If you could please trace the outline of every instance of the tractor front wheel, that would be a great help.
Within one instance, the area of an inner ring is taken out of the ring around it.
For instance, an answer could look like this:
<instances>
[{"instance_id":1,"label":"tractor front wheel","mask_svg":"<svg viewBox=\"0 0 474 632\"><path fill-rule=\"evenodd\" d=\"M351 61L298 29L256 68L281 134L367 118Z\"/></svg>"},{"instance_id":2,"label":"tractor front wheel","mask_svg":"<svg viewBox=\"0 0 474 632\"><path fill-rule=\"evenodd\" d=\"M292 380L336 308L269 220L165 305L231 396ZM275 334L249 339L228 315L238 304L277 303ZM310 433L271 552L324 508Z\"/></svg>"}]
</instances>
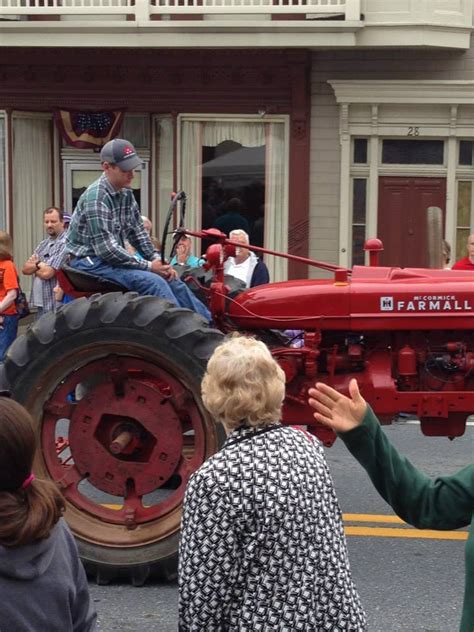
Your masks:
<instances>
[{"instance_id":1,"label":"tractor front wheel","mask_svg":"<svg viewBox=\"0 0 474 632\"><path fill-rule=\"evenodd\" d=\"M14 398L29 410L36 425L39 447L35 464L35 475L55 481L66 497L66 518L77 540L80 554L88 570L100 584L125 574L136 584L141 584L151 575L169 576L175 572L182 504L185 488L190 476L221 445L222 435L203 407L200 396L200 383L208 358L222 339L221 332L209 328L201 317L188 310L177 308L159 298L115 293L75 301L40 319L10 347L4 367Z\"/></svg>"}]
</instances>

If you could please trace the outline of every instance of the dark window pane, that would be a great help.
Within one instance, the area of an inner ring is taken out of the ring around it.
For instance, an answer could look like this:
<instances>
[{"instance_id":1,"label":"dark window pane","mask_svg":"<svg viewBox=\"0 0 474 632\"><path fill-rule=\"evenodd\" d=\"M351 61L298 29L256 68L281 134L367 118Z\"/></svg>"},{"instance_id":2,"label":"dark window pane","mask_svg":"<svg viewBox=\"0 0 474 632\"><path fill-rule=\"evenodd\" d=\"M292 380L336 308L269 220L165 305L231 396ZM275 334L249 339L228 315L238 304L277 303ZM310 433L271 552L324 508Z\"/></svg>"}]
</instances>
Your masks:
<instances>
[{"instance_id":1,"label":"dark window pane","mask_svg":"<svg viewBox=\"0 0 474 632\"><path fill-rule=\"evenodd\" d=\"M353 224L366 224L366 200L367 180L358 178L353 180Z\"/></svg>"},{"instance_id":2,"label":"dark window pane","mask_svg":"<svg viewBox=\"0 0 474 632\"><path fill-rule=\"evenodd\" d=\"M444 142L440 140L421 140L389 139L383 141L382 160L383 164L443 164L443 158Z\"/></svg>"},{"instance_id":3,"label":"dark window pane","mask_svg":"<svg viewBox=\"0 0 474 632\"><path fill-rule=\"evenodd\" d=\"M460 141L459 146L459 165L473 165L473 141Z\"/></svg>"},{"instance_id":4,"label":"dark window pane","mask_svg":"<svg viewBox=\"0 0 474 632\"><path fill-rule=\"evenodd\" d=\"M359 164L367 164L368 160L368 144L367 139L362 138L358 138L354 140L354 163Z\"/></svg>"},{"instance_id":5,"label":"dark window pane","mask_svg":"<svg viewBox=\"0 0 474 632\"><path fill-rule=\"evenodd\" d=\"M218 146L202 146L202 228L216 227L227 234L233 229L240 228L249 234L250 244L263 247L265 211L265 146L245 147L234 141L221 142ZM204 253L210 242L202 240L202 253Z\"/></svg>"},{"instance_id":6,"label":"dark window pane","mask_svg":"<svg viewBox=\"0 0 474 632\"><path fill-rule=\"evenodd\" d=\"M353 265L364 265L365 261L365 253L364 249L365 235L365 226L353 226L352 241L352 261Z\"/></svg>"}]
</instances>

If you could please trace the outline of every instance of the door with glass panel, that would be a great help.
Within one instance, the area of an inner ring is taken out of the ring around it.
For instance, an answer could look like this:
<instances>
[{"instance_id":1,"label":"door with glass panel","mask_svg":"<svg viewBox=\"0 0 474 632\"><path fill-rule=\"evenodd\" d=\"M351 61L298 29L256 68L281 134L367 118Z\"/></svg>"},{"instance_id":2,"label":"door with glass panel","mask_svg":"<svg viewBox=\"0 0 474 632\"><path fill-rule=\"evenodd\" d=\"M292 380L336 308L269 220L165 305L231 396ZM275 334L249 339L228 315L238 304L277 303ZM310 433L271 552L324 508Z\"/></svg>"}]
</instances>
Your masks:
<instances>
[{"instance_id":1,"label":"door with glass panel","mask_svg":"<svg viewBox=\"0 0 474 632\"><path fill-rule=\"evenodd\" d=\"M100 161L94 162L68 161L64 160L64 208L67 213L73 212L80 197L89 185L99 178L102 172ZM143 215L148 215L147 178L145 174L147 170L147 163L144 163L142 169L136 171L132 184L133 193Z\"/></svg>"}]
</instances>

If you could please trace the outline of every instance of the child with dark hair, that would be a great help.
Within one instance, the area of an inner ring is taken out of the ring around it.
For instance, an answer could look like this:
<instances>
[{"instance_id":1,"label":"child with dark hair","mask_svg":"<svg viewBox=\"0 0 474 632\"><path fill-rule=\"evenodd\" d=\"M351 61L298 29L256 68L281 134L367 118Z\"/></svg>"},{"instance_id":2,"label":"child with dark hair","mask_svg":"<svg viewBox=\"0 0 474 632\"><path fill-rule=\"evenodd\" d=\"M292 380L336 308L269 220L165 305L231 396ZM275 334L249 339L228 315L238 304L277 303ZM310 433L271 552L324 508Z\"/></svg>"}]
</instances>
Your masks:
<instances>
[{"instance_id":1,"label":"child with dark hair","mask_svg":"<svg viewBox=\"0 0 474 632\"><path fill-rule=\"evenodd\" d=\"M31 470L36 447L36 439L32 420L28 412L19 404L7 398L0 398L0 624L2 629L18 632L36 632L40 630L51 632L90 632L95 630L96 614L91 606L85 572L79 559L74 539L62 515L64 508L64 501L59 491L52 482L37 480Z\"/></svg>"}]
</instances>

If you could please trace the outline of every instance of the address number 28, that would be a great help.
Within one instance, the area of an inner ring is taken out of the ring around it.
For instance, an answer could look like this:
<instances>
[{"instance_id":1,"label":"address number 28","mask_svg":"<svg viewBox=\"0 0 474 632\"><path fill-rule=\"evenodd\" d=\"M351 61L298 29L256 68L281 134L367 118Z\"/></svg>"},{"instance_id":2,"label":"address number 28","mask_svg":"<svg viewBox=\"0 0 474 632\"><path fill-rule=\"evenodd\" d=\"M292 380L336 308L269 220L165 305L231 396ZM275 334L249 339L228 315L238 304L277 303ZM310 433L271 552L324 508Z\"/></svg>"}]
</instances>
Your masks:
<instances>
[{"instance_id":1,"label":"address number 28","mask_svg":"<svg viewBox=\"0 0 474 632\"><path fill-rule=\"evenodd\" d=\"M408 126L407 136L416 137L420 135L420 129L419 127L411 126L409 128Z\"/></svg>"}]
</instances>

